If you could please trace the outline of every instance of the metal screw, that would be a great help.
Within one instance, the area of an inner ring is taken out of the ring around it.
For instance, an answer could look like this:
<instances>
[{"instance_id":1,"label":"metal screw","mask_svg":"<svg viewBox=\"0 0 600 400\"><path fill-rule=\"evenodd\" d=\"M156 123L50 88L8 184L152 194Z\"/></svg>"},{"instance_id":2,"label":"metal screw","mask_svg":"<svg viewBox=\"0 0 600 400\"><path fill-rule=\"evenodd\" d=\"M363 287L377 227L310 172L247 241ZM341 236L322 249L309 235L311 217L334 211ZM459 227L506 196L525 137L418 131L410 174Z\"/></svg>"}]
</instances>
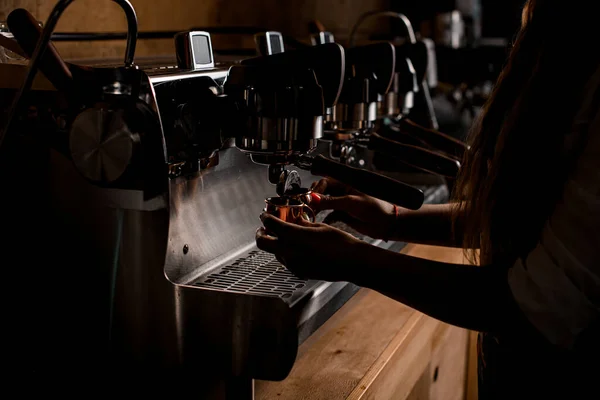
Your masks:
<instances>
[{"instance_id":1,"label":"metal screw","mask_svg":"<svg viewBox=\"0 0 600 400\"><path fill-rule=\"evenodd\" d=\"M187 245L186 243L183 247L183 253L186 254L188 253L189 249L188 243Z\"/></svg>"}]
</instances>

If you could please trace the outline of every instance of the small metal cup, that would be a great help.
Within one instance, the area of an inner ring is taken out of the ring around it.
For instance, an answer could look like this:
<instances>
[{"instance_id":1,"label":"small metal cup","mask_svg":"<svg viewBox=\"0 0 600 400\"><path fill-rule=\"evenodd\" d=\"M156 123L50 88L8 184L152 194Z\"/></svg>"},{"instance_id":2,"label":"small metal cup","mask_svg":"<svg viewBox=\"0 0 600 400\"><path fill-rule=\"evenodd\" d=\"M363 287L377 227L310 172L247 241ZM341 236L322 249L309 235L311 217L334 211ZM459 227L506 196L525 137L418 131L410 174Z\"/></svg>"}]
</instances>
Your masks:
<instances>
[{"instance_id":1,"label":"small metal cup","mask_svg":"<svg viewBox=\"0 0 600 400\"><path fill-rule=\"evenodd\" d=\"M298 223L303 219L310 222L315 222L315 213L309 206L297 198L283 197L270 197L265 200L266 206L263 211L271 215L275 216L284 221L291 223Z\"/></svg>"},{"instance_id":2,"label":"small metal cup","mask_svg":"<svg viewBox=\"0 0 600 400\"><path fill-rule=\"evenodd\" d=\"M299 189L292 193L288 193L285 197L292 199L297 200L306 205L309 206L312 201L312 192L311 190L306 188L301 188L303 189Z\"/></svg>"}]
</instances>

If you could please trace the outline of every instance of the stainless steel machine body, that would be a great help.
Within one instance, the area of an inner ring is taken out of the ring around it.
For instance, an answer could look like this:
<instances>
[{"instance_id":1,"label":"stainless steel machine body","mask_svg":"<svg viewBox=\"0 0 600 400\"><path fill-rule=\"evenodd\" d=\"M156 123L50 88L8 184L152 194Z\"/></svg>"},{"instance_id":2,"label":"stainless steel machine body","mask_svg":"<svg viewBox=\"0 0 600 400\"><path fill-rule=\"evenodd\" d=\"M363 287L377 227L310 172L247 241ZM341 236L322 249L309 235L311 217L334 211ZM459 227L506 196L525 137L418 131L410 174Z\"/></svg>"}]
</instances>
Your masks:
<instances>
[{"instance_id":1,"label":"stainless steel machine body","mask_svg":"<svg viewBox=\"0 0 600 400\"><path fill-rule=\"evenodd\" d=\"M89 301L95 311L107 307L100 314L84 316L93 331L80 333L89 336L85 347L73 353L98 354L111 368L124 369L185 368L209 371L217 375L245 376L263 379L284 379L294 362L298 345L335 312L358 288L351 284L304 281L293 276L270 255L256 250L253 235L260 222L258 217L266 196L275 195L275 188L267 179L267 166L253 163L249 157L233 146L207 156L211 161L203 164L200 159L194 171L183 166L175 151L167 147L165 165L170 164L170 178L165 174L153 176L159 190L149 199L141 188L100 187L86 179L67 156L54 148L46 150L47 159L37 161L47 175L36 190L38 196L48 199L53 228L66 234L52 240L52 251L46 262L60 264L71 277L66 281L78 286L103 276L102 283L95 281L78 301L84 308ZM187 87L198 93L201 87L218 87L227 74L226 68L185 73L173 68L148 70L147 89L153 108L159 112L165 143L176 143L176 129L184 123ZM428 202L444 201L443 187L427 189ZM379 245L399 250L403 244L377 242L363 238ZM299 171L304 183L318 179L307 172ZM59 279L54 279L55 290L64 291ZM90 356L87 362L98 363L98 359ZM209 130L195 132L200 137Z\"/></svg>"},{"instance_id":2,"label":"stainless steel machine body","mask_svg":"<svg viewBox=\"0 0 600 400\"><path fill-rule=\"evenodd\" d=\"M157 377L168 372L196 377L200 382L215 382L232 378L247 382L255 379L282 380L290 373L300 345L359 289L347 282L305 281L294 276L271 255L257 250L254 237L265 198L275 195L275 187L267 178L268 166L255 163L230 140L221 136L221 123L228 118L227 97L222 88L230 67L221 65L193 67L155 64L138 68L122 67L67 66L73 74L75 94L37 85L25 97L0 150L0 176L5 191L0 208L4 230L11 233L2 252L2 265L17 257L19 268L8 269L5 292L11 339L17 354L14 359L24 361L14 370L48 374ZM329 217L328 222L381 247L398 251L404 244L372 240ZM445 186L423 187L426 202L444 202L448 194ZM302 169L298 173L305 183L319 178ZM315 151L329 155L329 142L320 141ZM14 87L3 87L3 100L14 96Z\"/></svg>"}]
</instances>

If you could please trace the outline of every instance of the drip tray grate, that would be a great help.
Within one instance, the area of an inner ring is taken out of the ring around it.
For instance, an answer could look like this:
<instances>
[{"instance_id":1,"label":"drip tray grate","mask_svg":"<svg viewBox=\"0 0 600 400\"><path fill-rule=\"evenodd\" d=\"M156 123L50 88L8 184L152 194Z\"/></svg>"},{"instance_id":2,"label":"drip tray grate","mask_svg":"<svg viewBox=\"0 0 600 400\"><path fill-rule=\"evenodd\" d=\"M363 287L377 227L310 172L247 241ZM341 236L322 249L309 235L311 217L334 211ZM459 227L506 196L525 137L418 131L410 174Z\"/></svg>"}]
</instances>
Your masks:
<instances>
[{"instance_id":1,"label":"drip tray grate","mask_svg":"<svg viewBox=\"0 0 600 400\"><path fill-rule=\"evenodd\" d=\"M298 278L276 260L274 255L262 251L256 250L215 271L193 283L196 286L240 293L245 293L266 296L280 297L286 299L292 296L295 291L303 289L307 285L307 281Z\"/></svg>"}]
</instances>

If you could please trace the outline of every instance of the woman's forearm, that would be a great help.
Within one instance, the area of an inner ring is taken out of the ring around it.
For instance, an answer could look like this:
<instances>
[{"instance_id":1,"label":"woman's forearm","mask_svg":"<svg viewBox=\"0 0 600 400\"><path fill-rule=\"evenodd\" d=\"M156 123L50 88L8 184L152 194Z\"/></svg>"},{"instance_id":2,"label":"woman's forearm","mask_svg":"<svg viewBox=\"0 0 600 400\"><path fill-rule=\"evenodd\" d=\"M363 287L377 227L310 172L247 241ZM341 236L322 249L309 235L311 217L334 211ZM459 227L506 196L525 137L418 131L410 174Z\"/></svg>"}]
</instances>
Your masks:
<instances>
[{"instance_id":1,"label":"woman's forearm","mask_svg":"<svg viewBox=\"0 0 600 400\"><path fill-rule=\"evenodd\" d=\"M359 268L351 272L350 281L360 286L370 288L439 320L469 329L483 331L496 331L504 329L518 319L519 312L507 284L507 266L485 266L481 267L437 262L392 252L372 246L368 250L363 248L368 268Z\"/></svg>"},{"instance_id":2,"label":"woman's forearm","mask_svg":"<svg viewBox=\"0 0 600 400\"><path fill-rule=\"evenodd\" d=\"M411 243L424 244L451 247L462 247L463 228L462 219L459 214L454 224L453 221L453 213L458 205L454 203L441 204L424 205L418 210L412 210L400 209L396 224L396 228L392 237L393 240Z\"/></svg>"}]
</instances>

